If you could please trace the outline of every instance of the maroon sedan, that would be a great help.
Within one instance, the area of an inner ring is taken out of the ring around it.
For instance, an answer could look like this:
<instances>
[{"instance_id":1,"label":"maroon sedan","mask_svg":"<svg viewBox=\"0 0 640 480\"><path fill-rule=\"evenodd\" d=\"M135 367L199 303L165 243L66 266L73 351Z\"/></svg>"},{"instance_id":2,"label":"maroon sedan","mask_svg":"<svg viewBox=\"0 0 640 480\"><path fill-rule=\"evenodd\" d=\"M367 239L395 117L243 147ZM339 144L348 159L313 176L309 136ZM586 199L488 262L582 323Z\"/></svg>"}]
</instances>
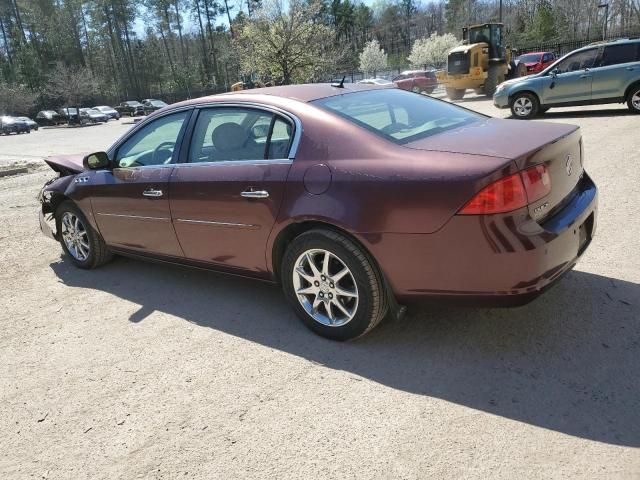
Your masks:
<instances>
[{"instance_id":1,"label":"maroon sedan","mask_svg":"<svg viewBox=\"0 0 640 480\"><path fill-rule=\"evenodd\" d=\"M86 156L49 158L46 162L61 175L46 184L41 193L43 231L58 239L70 260L80 268L96 268L118 254L208 268L281 283L288 300L306 325L323 336L343 340L360 336L375 327L385 315L399 315L403 304L416 300L437 299L505 305L527 303L574 266L591 241L596 224L597 190L584 170L581 135L577 126L493 119L439 100L392 88L361 86L301 85L252 90L192 100L163 108L132 128L107 151Z\"/></svg>"},{"instance_id":2,"label":"maroon sedan","mask_svg":"<svg viewBox=\"0 0 640 480\"><path fill-rule=\"evenodd\" d=\"M438 84L438 82L434 70L413 70L403 72L392 79L393 83L399 88L405 90L412 91L416 93L425 93L430 94L434 91Z\"/></svg>"}]
</instances>

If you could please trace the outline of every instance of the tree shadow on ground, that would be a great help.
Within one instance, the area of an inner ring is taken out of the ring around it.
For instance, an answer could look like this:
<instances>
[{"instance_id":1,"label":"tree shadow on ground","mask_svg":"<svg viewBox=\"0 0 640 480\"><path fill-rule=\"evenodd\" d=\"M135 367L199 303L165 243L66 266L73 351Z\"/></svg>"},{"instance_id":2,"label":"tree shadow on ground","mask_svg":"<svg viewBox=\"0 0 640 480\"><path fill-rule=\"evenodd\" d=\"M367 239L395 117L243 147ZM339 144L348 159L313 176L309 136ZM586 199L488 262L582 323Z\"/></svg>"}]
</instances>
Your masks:
<instances>
[{"instance_id":1,"label":"tree shadow on ground","mask_svg":"<svg viewBox=\"0 0 640 480\"><path fill-rule=\"evenodd\" d=\"M415 394L435 397L497 415L582 438L613 444L638 447L640 441L640 285L602 276L574 271L567 275L557 286L529 305L512 309L483 309L435 306L415 308L401 322L386 322L364 338L348 343L330 342L310 333L295 317L277 287L246 279L224 276L212 273L119 258L98 271L77 270L67 261L52 263L51 268L65 285L85 288L87 296L94 289L103 290L140 306L139 311L121 321L141 322L154 311L164 312L201 326L214 329L305 358L331 368L350 372L386 386Z\"/></svg>"}]
</instances>

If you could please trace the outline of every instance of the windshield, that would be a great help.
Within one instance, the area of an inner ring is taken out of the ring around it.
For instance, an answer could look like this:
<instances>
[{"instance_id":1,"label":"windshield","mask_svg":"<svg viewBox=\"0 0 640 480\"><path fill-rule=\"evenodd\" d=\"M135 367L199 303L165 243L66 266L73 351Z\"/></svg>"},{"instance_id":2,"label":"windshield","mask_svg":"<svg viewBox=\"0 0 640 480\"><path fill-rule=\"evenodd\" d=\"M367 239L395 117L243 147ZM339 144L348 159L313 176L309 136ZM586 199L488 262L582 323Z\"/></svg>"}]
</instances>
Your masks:
<instances>
[{"instance_id":1,"label":"windshield","mask_svg":"<svg viewBox=\"0 0 640 480\"><path fill-rule=\"evenodd\" d=\"M154 100L150 102L153 106L160 106L160 107L168 105L164 102L159 100Z\"/></svg>"},{"instance_id":2,"label":"windshield","mask_svg":"<svg viewBox=\"0 0 640 480\"><path fill-rule=\"evenodd\" d=\"M135 101L131 101L129 102L125 102L130 106L140 106L143 105L139 102Z\"/></svg>"},{"instance_id":3,"label":"windshield","mask_svg":"<svg viewBox=\"0 0 640 480\"><path fill-rule=\"evenodd\" d=\"M97 110L104 111L111 111L112 109L111 107L105 106L99 106L94 108Z\"/></svg>"},{"instance_id":4,"label":"windshield","mask_svg":"<svg viewBox=\"0 0 640 480\"><path fill-rule=\"evenodd\" d=\"M445 102L397 89L380 89L329 97L311 102L316 105L340 116L382 137L399 144L404 144L481 120L483 116Z\"/></svg>"},{"instance_id":5,"label":"windshield","mask_svg":"<svg viewBox=\"0 0 640 480\"><path fill-rule=\"evenodd\" d=\"M541 54L525 54L527 55L523 55L518 58L519 61L525 63L535 63L539 62L542 56Z\"/></svg>"}]
</instances>

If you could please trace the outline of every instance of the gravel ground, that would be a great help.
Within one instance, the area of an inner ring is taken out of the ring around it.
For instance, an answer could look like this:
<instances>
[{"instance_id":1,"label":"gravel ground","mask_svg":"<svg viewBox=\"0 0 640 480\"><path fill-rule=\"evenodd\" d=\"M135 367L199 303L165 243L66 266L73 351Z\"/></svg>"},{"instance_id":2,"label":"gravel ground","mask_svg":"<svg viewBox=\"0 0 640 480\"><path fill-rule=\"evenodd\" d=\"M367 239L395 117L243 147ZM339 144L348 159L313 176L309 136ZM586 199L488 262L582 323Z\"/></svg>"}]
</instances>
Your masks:
<instances>
[{"instance_id":1,"label":"gravel ground","mask_svg":"<svg viewBox=\"0 0 640 480\"><path fill-rule=\"evenodd\" d=\"M361 340L340 345L310 334L294 317L277 288L243 279L122 259L95 271L80 271L62 259L60 247L39 233L35 195L51 172L40 169L31 174L0 179L0 247L2 299L0 321L0 478L128 479L185 478L493 478L640 478L640 225L638 221L640 173L640 118L619 107L550 111L545 120L579 124L583 129L587 169L601 189L598 234L577 268L549 292L528 306L515 309L469 309L435 306L413 309L402 322L386 323ZM71 153L105 147L129 126L114 123L83 129L43 130L27 136L0 137L0 157L8 162L53 153ZM496 116L507 116L483 99L471 97L460 104Z\"/></svg>"}]
</instances>

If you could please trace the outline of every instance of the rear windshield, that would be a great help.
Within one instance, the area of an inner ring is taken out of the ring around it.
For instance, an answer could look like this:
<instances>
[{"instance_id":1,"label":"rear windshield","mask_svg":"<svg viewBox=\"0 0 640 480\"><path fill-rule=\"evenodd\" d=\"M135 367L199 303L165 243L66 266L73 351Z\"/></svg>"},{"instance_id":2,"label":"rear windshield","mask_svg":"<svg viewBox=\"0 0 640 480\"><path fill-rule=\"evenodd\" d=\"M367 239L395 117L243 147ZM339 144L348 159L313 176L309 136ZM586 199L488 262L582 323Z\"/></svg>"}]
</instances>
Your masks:
<instances>
[{"instance_id":1,"label":"rear windshield","mask_svg":"<svg viewBox=\"0 0 640 480\"><path fill-rule=\"evenodd\" d=\"M384 89L352 93L320 99L312 103L344 118L380 136L399 144L404 144L481 120L483 116L442 101L435 100L427 96L408 92L398 89Z\"/></svg>"}]
</instances>

